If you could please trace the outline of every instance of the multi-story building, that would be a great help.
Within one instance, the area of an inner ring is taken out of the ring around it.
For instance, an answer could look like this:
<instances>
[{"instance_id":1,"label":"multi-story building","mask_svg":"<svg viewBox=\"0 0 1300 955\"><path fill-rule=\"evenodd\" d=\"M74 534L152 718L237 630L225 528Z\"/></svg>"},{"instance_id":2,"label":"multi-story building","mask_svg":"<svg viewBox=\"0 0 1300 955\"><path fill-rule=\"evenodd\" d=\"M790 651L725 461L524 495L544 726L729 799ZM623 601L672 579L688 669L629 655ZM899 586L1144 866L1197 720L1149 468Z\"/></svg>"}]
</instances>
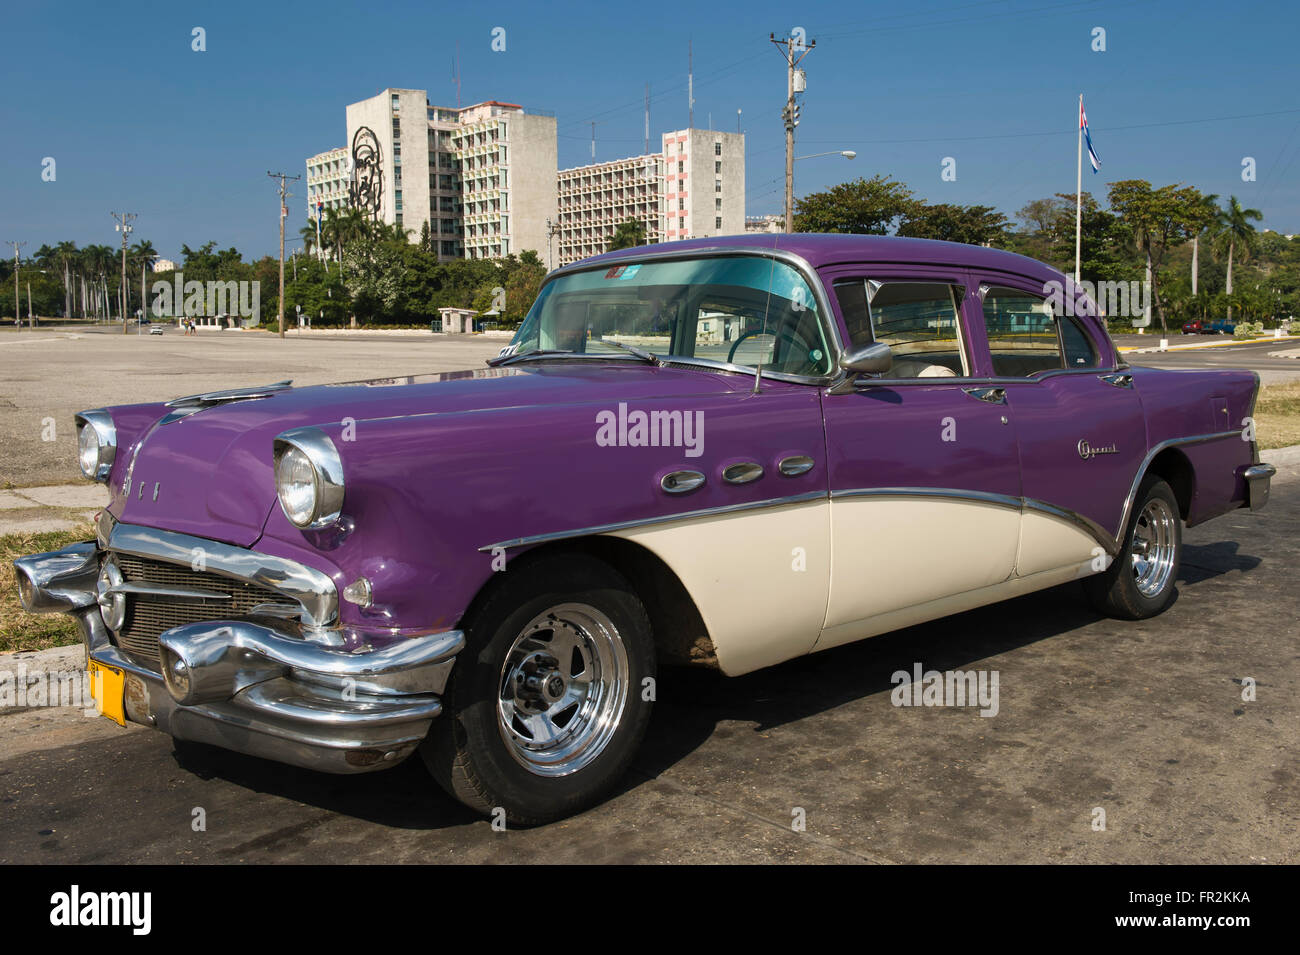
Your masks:
<instances>
[{"instance_id":1,"label":"multi-story building","mask_svg":"<svg viewBox=\"0 0 1300 955\"><path fill-rule=\"evenodd\" d=\"M744 134L702 129L686 129L663 134L662 140L665 169L664 195L666 200L664 240L669 241L718 235L739 234L745 232L745 197Z\"/></svg>"},{"instance_id":2,"label":"multi-story building","mask_svg":"<svg viewBox=\"0 0 1300 955\"><path fill-rule=\"evenodd\" d=\"M553 266L561 266L605 250L617 227L630 219L643 223L647 243L745 232L744 205L744 135L699 129L686 129L663 134L663 152L559 171L558 247Z\"/></svg>"},{"instance_id":3,"label":"multi-story building","mask_svg":"<svg viewBox=\"0 0 1300 955\"><path fill-rule=\"evenodd\" d=\"M617 227L631 219L643 225L647 243L663 241L664 215L664 170L662 154L650 154L559 171L554 261L547 261L548 268L567 264L605 251Z\"/></svg>"},{"instance_id":4,"label":"multi-story building","mask_svg":"<svg viewBox=\"0 0 1300 955\"><path fill-rule=\"evenodd\" d=\"M440 259L498 257L531 249L544 255L546 236L545 219L555 211L556 128L554 116L526 112L520 105L491 101L459 109L430 105L425 90L389 89L346 108L347 146L308 159L308 210L329 195L348 205L348 190L355 175L353 151L359 146L373 158L374 166L361 170L373 188L374 206L367 210L381 221L406 229L411 241L418 241L426 222Z\"/></svg>"},{"instance_id":5,"label":"multi-story building","mask_svg":"<svg viewBox=\"0 0 1300 955\"><path fill-rule=\"evenodd\" d=\"M776 214L766 214L759 216L751 216L745 218L745 233L784 233L785 220L784 215Z\"/></svg>"},{"instance_id":6,"label":"multi-story building","mask_svg":"<svg viewBox=\"0 0 1300 955\"><path fill-rule=\"evenodd\" d=\"M318 202L325 210L345 208L348 203L348 188L349 174L347 149L340 147L316 155L307 159L307 206L309 218L315 218Z\"/></svg>"}]
</instances>

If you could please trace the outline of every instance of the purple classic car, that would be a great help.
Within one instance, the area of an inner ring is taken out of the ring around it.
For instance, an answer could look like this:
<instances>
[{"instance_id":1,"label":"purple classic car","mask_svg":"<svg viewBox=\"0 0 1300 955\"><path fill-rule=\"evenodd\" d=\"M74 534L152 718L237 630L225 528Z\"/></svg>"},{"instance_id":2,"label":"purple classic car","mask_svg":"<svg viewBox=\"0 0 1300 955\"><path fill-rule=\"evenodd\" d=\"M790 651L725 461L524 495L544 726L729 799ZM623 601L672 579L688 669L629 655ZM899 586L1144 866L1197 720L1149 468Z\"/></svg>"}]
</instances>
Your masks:
<instances>
[{"instance_id":1,"label":"purple classic car","mask_svg":"<svg viewBox=\"0 0 1300 955\"><path fill-rule=\"evenodd\" d=\"M1133 620L1160 613L1174 598L1183 528L1267 499L1272 468L1259 462L1251 416L1259 382L1251 372L1130 369L1116 352L1091 302L1055 269L1009 253L948 243L875 236L786 235L686 241L610 253L552 272L512 342L483 370L297 388L287 382L78 414L81 470L112 489L94 541L15 561L27 610L72 613L80 623L103 715L153 726L174 736L315 769L348 773L390 768L418 751L439 784L471 807L525 824L557 818L597 801L626 769L650 718L657 662L711 666L731 675L1076 579L1102 612Z\"/></svg>"}]
</instances>

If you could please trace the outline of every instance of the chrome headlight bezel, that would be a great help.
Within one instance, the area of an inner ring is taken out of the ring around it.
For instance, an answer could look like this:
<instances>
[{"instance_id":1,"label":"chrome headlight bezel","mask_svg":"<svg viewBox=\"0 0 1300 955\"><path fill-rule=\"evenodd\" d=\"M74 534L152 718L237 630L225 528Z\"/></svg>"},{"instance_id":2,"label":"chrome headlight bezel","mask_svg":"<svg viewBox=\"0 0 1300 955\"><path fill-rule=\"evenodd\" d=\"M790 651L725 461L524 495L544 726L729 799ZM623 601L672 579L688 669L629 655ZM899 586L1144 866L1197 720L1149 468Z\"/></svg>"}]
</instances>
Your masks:
<instances>
[{"instance_id":1,"label":"chrome headlight bezel","mask_svg":"<svg viewBox=\"0 0 1300 955\"><path fill-rule=\"evenodd\" d=\"M341 519L345 490L345 485L341 458L332 440L320 428L304 427L284 432L274 439L273 472L277 496L282 511L291 524L303 530L320 530L335 524ZM286 504L286 489L281 482L281 461L290 450L304 455L311 467L313 485L311 506L308 513L296 516L290 506Z\"/></svg>"},{"instance_id":2,"label":"chrome headlight bezel","mask_svg":"<svg viewBox=\"0 0 1300 955\"><path fill-rule=\"evenodd\" d=\"M78 450L78 464L83 476L99 483L107 484L115 459L117 448L116 428L110 413L103 409L93 409L76 414ZM97 441L97 449L89 470L83 458L82 440L87 428Z\"/></svg>"}]
</instances>

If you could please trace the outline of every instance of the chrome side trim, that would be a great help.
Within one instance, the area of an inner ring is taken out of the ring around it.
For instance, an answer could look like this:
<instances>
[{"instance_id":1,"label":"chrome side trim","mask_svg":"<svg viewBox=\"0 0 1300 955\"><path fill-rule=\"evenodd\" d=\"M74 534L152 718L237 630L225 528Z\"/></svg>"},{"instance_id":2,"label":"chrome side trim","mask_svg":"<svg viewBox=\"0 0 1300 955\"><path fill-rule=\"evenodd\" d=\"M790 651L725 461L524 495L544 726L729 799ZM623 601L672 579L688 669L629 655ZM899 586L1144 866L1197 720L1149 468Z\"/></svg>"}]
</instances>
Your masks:
<instances>
[{"instance_id":1,"label":"chrome side trim","mask_svg":"<svg viewBox=\"0 0 1300 955\"><path fill-rule=\"evenodd\" d=\"M1198 444L1232 437L1240 439L1243 430L1239 429L1222 432L1211 433L1180 438L1168 439L1157 444L1149 450L1138 468L1132 482L1121 511L1117 532L1114 536L1119 539L1123 538L1139 486L1151 463L1158 454L1169 448Z\"/></svg>"},{"instance_id":2,"label":"chrome side trim","mask_svg":"<svg viewBox=\"0 0 1300 955\"><path fill-rule=\"evenodd\" d=\"M179 397L165 403L166 408L182 408L194 405L209 405L235 401L267 397L291 387L293 380L284 380L264 386L255 386L208 392Z\"/></svg>"},{"instance_id":3,"label":"chrome side trim","mask_svg":"<svg viewBox=\"0 0 1300 955\"><path fill-rule=\"evenodd\" d=\"M309 627L328 627L338 620L338 596L333 580L322 572L290 560L207 539L135 525L116 523L109 535L108 550L188 566L201 559L205 570L222 577L254 583L297 601L303 608L305 625Z\"/></svg>"},{"instance_id":4,"label":"chrome side trim","mask_svg":"<svg viewBox=\"0 0 1300 955\"><path fill-rule=\"evenodd\" d=\"M490 552L498 548L507 549L565 539L604 534L645 526L670 523L750 510L782 506L827 499L826 491L813 491L797 495L695 510L673 514L591 526L518 538L481 546L478 552Z\"/></svg>"},{"instance_id":5,"label":"chrome side trim","mask_svg":"<svg viewBox=\"0 0 1300 955\"><path fill-rule=\"evenodd\" d=\"M831 495L832 500L862 497L919 498L940 498L999 506L1020 511L1035 511L1071 522L1091 535L1112 555L1118 553L1119 543L1098 523L1075 511L1037 499L979 491L949 488L905 487L849 489L833 491Z\"/></svg>"}]
</instances>

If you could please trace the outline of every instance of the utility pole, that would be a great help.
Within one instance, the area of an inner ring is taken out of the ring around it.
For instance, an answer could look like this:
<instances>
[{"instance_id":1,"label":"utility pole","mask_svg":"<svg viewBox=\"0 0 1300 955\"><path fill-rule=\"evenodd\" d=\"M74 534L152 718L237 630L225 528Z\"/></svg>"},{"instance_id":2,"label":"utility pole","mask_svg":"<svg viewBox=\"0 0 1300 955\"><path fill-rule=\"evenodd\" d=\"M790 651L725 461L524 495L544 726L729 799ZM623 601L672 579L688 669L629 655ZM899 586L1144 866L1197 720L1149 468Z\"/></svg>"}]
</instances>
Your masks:
<instances>
[{"instance_id":1,"label":"utility pole","mask_svg":"<svg viewBox=\"0 0 1300 955\"><path fill-rule=\"evenodd\" d=\"M10 239L9 244L13 247L15 264L14 271L15 327L21 328L19 288L19 251L21 247L27 244L26 242L18 242Z\"/></svg>"},{"instance_id":2,"label":"utility pole","mask_svg":"<svg viewBox=\"0 0 1300 955\"><path fill-rule=\"evenodd\" d=\"M547 270L548 272L554 268L552 250L552 238L560 233L560 228L558 223L553 223L549 216L546 222L546 226L548 246L547 263Z\"/></svg>"},{"instance_id":3,"label":"utility pole","mask_svg":"<svg viewBox=\"0 0 1300 955\"><path fill-rule=\"evenodd\" d=\"M279 280L278 317L279 335L280 339L285 339L284 316L284 292L285 282L284 259L285 221L287 214L287 198L292 194L287 192L287 181L297 181L302 176L289 176L281 172L272 173L269 170L267 174L270 178L279 180L280 214L279 243Z\"/></svg>"},{"instance_id":4,"label":"utility pole","mask_svg":"<svg viewBox=\"0 0 1300 955\"><path fill-rule=\"evenodd\" d=\"M588 121L592 128L591 149L591 156L593 160L595 160L596 152L595 127L604 123L604 121Z\"/></svg>"},{"instance_id":5,"label":"utility pole","mask_svg":"<svg viewBox=\"0 0 1300 955\"><path fill-rule=\"evenodd\" d=\"M799 63L815 46L815 41L809 41L806 46L802 42L789 37L779 40L771 33L770 40L778 49L787 63L787 100L782 115L785 127L786 153L785 198L785 233L793 233L793 193L794 131L799 121L799 107L795 102L795 95L804 89L803 72L795 70Z\"/></svg>"},{"instance_id":6,"label":"utility pole","mask_svg":"<svg viewBox=\"0 0 1300 955\"><path fill-rule=\"evenodd\" d=\"M122 250L121 283L120 295L124 334L128 332L127 319L127 311L126 260L128 240L133 228L130 224L138 215L131 213L119 214L112 211L111 215L118 221L114 229L122 235Z\"/></svg>"}]
</instances>

